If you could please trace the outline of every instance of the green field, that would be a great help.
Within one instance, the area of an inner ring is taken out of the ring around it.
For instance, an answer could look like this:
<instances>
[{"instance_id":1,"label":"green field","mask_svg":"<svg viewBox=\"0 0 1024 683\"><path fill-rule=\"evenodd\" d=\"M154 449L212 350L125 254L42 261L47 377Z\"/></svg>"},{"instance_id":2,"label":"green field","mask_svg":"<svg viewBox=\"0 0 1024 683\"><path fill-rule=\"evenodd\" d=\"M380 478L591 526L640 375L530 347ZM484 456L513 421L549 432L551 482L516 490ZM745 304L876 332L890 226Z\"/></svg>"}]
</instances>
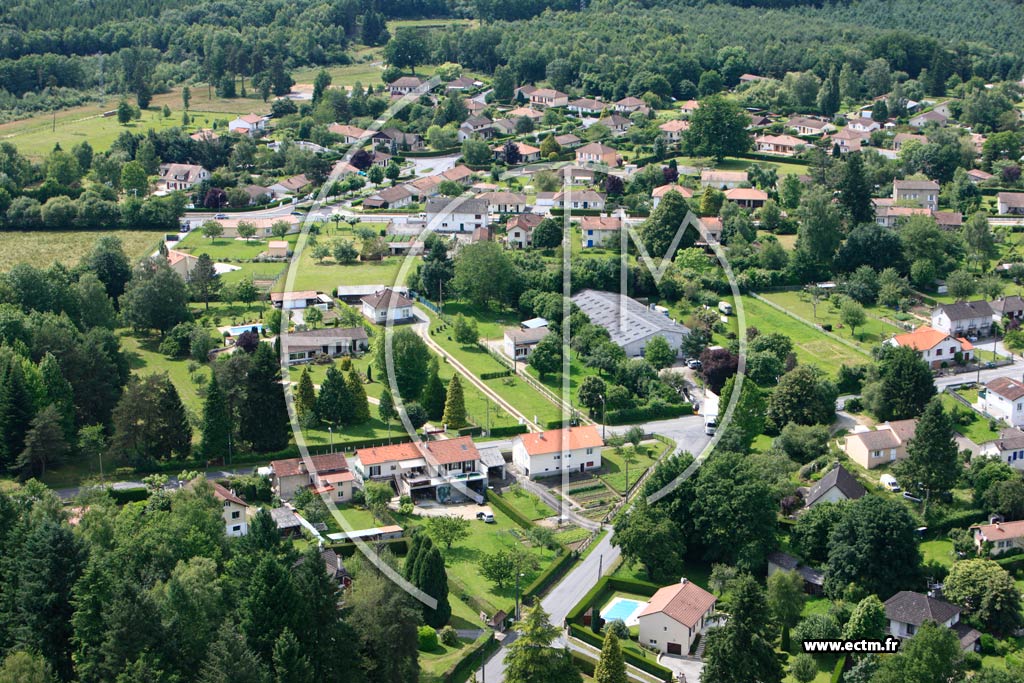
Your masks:
<instances>
[{"instance_id":1,"label":"green field","mask_svg":"<svg viewBox=\"0 0 1024 683\"><path fill-rule=\"evenodd\" d=\"M642 443L638 452L630 445L623 446L623 454L616 453L616 448L605 448L602 452L602 465L600 479L620 494L625 494L627 490L626 467L624 457L632 452L633 458L628 467L629 478L628 483L633 484L652 466L656 463L665 446L659 442L654 441Z\"/></svg>"},{"instance_id":2,"label":"green field","mask_svg":"<svg viewBox=\"0 0 1024 683\"><path fill-rule=\"evenodd\" d=\"M743 302L747 318L747 325L756 327L763 333L780 333L792 338L794 345L794 349L800 363L810 365L814 365L832 374L837 373L840 366L864 363L869 361L869 356L860 353L836 340L830 338L821 331L800 323L789 316L748 296L743 296Z\"/></svg>"},{"instance_id":3,"label":"green field","mask_svg":"<svg viewBox=\"0 0 1024 683\"><path fill-rule=\"evenodd\" d=\"M555 511L534 495L514 484L500 495L504 502L528 519L534 521L547 518L555 515Z\"/></svg>"},{"instance_id":4,"label":"green field","mask_svg":"<svg viewBox=\"0 0 1024 683\"><path fill-rule=\"evenodd\" d=\"M267 250L267 240L256 239L248 240L223 238L211 239L202 236L201 232L197 230L190 233L174 247L174 249L196 255L207 254L215 261L228 262L254 259ZM294 248L299 235L293 234L283 238L290 243L288 248ZM282 264L264 264L272 267L280 268Z\"/></svg>"},{"instance_id":5,"label":"green field","mask_svg":"<svg viewBox=\"0 0 1024 683\"><path fill-rule=\"evenodd\" d=\"M134 261L155 251L165 232L149 230L98 230L94 231L36 231L28 232L10 231L0 232L0 271L10 270L15 264L22 263L44 268L57 261L71 268L78 264L82 257L91 252L95 243L100 237L110 235L120 238L126 254Z\"/></svg>"},{"instance_id":6,"label":"green field","mask_svg":"<svg viewBox=\"0 0 1024 683\"><path fill-rule=\"evenodd\" d=\"M806 320L820 324L832 324L834 334L853 342L869 353L877 344L904 330L880 318L884 316L892 316L894 312L881 306L865 307L867 317L865 325L857 328L855 335L842 324L838 312L828 300L819 301L815 310L809 299L805 300L799 292L775 292L762 295L767 299Z\"/></svg>"}]
</instances>

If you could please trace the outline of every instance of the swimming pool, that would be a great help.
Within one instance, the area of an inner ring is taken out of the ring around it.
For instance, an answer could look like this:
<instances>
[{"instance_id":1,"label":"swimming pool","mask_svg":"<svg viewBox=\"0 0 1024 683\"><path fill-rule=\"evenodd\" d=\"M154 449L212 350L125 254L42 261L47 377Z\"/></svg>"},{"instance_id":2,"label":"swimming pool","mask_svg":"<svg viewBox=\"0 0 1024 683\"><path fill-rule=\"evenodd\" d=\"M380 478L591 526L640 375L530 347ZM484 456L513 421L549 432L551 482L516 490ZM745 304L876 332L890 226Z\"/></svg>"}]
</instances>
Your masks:
<instances>
[{"instance_id":1,"label":"swimming pool","mask_svg":"<svg viewBox=\"0 0 1024 683\"><path fill-rule=\"evenodd\" d=\"M647 603L643 601L617 596L607 603L600 612L600 617L606 621L621 620L628 626L636 625L639 622L637 618L640 613L646 607Z\"/></svg>"},{"instance_id":2,"label":"swimming pool","mask_svg":"<svg viewBox=\"0 0 1024 683\"><path fill-rule=\"evenodd\" d=\"M256 323L251 324L236 326L228 328L229 334L234 337L239 335L247 331L254 329L259 333L262 333L263 324Z\"/></svg>"}]
</instances>

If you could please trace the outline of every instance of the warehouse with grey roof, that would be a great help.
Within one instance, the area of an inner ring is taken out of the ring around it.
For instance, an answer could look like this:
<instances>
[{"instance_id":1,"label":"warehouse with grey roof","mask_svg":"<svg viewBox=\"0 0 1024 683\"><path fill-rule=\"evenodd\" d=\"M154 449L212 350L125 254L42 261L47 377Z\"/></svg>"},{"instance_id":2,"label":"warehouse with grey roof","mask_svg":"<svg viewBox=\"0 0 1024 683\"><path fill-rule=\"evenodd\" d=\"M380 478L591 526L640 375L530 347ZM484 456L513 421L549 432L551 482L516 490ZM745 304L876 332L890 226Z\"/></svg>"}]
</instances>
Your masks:
<instances>
[{"instance_id":1,"label":"warehouse with grey roof","mask_svg":"<svg viewBox=\"0 0 1024 683\"><path fill-rule=\"evenodd\" d=\"M628 357L642 356L646 346L653 338L660 336L665 338L670 347L678 351L685 335L689 334L689 329L666 315L620 293L586 289L572 296L572 302L590 318L591 322L608 330L612 342L622 347Z\"/></svg>"}]
</instances>

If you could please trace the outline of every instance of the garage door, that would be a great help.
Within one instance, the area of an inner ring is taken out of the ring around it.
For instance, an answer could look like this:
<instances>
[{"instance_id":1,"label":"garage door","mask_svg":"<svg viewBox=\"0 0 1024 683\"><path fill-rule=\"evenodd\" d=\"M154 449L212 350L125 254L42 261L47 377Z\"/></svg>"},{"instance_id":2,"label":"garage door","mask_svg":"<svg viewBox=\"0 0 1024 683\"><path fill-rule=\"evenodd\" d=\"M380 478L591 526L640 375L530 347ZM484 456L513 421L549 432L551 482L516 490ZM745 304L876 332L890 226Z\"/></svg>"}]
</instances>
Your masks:
<instances>
[{"instance_id":1,"label":"garage door","mask_svg":"<svg viewBox=\"0 0 1024 683\"><path fill-rule=\"evenodd\" d=\"M681 655L681 645L677 643L668 642L667 645L667 653L671 655Z\"/></svg>"}]
</instances>

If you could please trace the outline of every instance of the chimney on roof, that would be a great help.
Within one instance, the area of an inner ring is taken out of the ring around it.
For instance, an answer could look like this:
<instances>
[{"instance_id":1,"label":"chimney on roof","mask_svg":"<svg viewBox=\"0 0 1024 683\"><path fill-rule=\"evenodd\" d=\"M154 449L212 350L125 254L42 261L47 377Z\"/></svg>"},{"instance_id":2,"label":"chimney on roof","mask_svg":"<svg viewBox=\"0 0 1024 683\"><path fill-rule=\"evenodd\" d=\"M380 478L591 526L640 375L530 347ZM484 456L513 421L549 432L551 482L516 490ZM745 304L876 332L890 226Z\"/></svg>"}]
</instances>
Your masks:
<instances>
[{"instance_id":1,"label":"chimney on roof","mask_svg":"<svg viewBox=\"0 0 1024 683\"><path fill-rule=\"evenodd\" d=\"M307 472L305 462L300 457L300 463L299 461L298 469L300 473L304 474Z\"/></svg>"},{"instance_id":2,"label":"chimney on roof","mask_svg":"<svg viewBox=\"0 0 1024 683\"><path fill-rule=\"evenodd\" d=\"M680 583L681 585L685 585L688 583L688 579L685 577L681 577L680 579Z\"/></svg>"},{"instance_id":3,"label":"chimney on roof","mask_svg":"<svg viewBox=\"0 0 1024 683\"><path fill-rule=\"evenodd\" d=\"M989 523L992 524L999 525L1004 519L1003 515L994 514L989 516Z\"/></svg>"}]
</instances>

